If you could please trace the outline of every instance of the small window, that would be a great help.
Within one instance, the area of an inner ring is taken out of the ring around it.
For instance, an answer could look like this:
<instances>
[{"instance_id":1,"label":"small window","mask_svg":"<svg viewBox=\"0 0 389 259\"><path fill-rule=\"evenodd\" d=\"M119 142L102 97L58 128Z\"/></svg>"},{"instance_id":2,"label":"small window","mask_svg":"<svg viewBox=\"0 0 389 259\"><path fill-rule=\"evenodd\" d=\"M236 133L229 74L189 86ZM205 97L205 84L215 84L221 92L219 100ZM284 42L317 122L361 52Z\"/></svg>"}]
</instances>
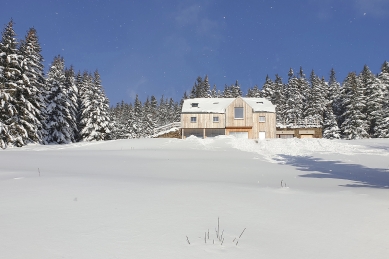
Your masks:
<instances>
[{"instance_id":1,"label":"small window","mask_svg":"<svg viewBox=\"0 0 389 259\"><path fill-rule=\"evenodd\" d=\"M259 104L263 104L263 102L261 101L259 101L255 103Z\"/></svg>"},{"instance_id":2,"label":"small window","mask_svg":"<svg viewBox=\"0 0 389 259\"><path fill-rule=\"evenodd\" d=\"M192 103L192 105L191 103L192 107L198 107L199 103Z\"/></svg>"},{"instance_id":3,"label":"small window","mask_svg":"<svg viewBox=\"0 0 389 259\"><path fill-rule=\"evenodd\" d=\"M191 123L196 123L197 121L197 117L191 117Z\"/></svg>"},{"instance_id":4,"label":"small window","mask_svg":"<svg viewBox=\"0 0 389 259\"><path fill-rule=\"evenodd\" d=\"M243 107L235 107L234 109L234 113L235 117L233 118L238 119L243 119Z\"/></svg>"},{"instance_id":5,"label":"small window","mask_svg":"<svg viewBox=\"0 0 389 259\"><path fill-rule=\"evenodd\" d=\"M266 122L266 120L265 116L259 116L259 122Z\"/></svg>"},{"instance_id":6,"label":"small window","mask_svg":"<svg viewBox=\"0 0 389 259\"><path fill-rule=\"evenodd\" d=\"M213 118L213 122L216 123L220 122L219 121L219 117L218 116L214 116Z\"/></svg>"}]
</instances>

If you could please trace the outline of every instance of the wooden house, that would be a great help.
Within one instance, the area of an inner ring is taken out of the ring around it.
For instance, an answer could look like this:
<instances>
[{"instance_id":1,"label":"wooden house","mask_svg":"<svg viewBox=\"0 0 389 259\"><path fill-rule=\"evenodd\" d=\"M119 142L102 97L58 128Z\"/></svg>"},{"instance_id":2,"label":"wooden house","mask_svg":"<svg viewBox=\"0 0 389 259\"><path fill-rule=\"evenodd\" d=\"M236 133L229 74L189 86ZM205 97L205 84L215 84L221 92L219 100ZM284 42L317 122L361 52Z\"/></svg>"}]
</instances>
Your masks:
<instances>
[{"instance_id":1,"label":"wooden house","mask_svg":"<svg viewBox=\"0 0 389 259\"><path fill-rule=\"evenodd\" d=\"M192 135L203 138L212 137L219 135L233 135L239 138L257 139L276 138L276 120L275 107L269 100L262 98L250 98L238 97L236 98L202 98L188 99L184 101L181 116L181 121L182 137L185 138Z\"/></svg>"}]
</instances>

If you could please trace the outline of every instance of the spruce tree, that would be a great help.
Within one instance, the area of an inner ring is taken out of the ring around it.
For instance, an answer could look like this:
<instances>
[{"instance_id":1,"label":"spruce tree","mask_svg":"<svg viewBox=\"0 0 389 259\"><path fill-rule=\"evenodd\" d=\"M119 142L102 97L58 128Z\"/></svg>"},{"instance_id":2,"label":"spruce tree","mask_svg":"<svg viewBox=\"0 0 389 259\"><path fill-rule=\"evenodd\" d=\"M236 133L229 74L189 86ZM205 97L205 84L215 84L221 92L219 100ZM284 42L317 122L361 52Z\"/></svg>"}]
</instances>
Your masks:
<instances>
[{"instance_id":1,"label":"spruce tree","mask_svg":"<svg viewBox=\"0 0 389 259\"><path fill-rule=\"evenodd\" d=\"M46 86L48 95L47 98L47 115L46 122L48 135L47 136L47 142L49 143L66 144L75 142L75 138L73 130L76 126L72 117L71 106L71 102L68 95L68 92L65 86L65 80L64 59L60 56L56 56L53 61L49 70L46 81Z\"/></svg>"},{"instance_id":2,"label":"spruce tree","mask_svg":"<svg viewBox=\"0 0 389 259\"><path fill-rule=\"evenodd\" d=\"M40 123L37 117L39 110L35 101L34 97L37 93L35 88L30 87L28 78L22 68L24 59L17 47L18 43L16 37L13 27L12 19L7 25L2 34L2 38L0 46L0 64L1 70L0 93L2 102L1 105L0 121L2 129L1 132L2 146L5 147L9 144L19 147L25 145L29 142L41 142L40 133L38 129Z\"/></svg>"},{"instance_id":3,"label":"spruce tree","mask_svg":"<svg viewBox=\"0 0 389 259\"><path fill-rule=\"evenodd\" d=\"M253 88L249 88L248 90L247 97L252 98L258 98L262 97L262 92L258 87L256 84Z\"/></svg>"},{"instance_id":4,"label":"spruce tree","mask_svg":"<svg viewBox=\"0 0 389 259\"><path fill-rule=\"evenodd\" d=\"M362 84L356 74L353 72L349 73L343 84L341 93L343 98L343 107L346 109L343 115L343 122L341 126L342 134L344 138L349 139L360 139L369 137L368 130L369 126L366 120L366 115L362 112L365 110L366 104L363 93L364 91Z\"/></svg>"},{"instance_id":5,"label":"spruce tree","mask_svg":"<svg viewBox=\"0 0 389 259\"><path fill-rule=\"evenodd\" d=\"M382 89L382 97L383 97L382 101L382 105L381 109L376 112L376 122L374 130L375 137L385 138L389 138L389 63L385 61L381 67L381 71L378 76L379 81L381 86L380 89Z\"/></svg>"},{"instance_id":6,"label":"spruce tree","mask_svg":"<svg viewBox=\"0 0 389 259\"><path fill-rule=\"evenodd\" d=\"M310 93L306 99L306 103L304 113L304 117L309 120L318 121L322 126L327 103L326 97L327 95L327 87L326 82L318 77L312 69L310 77L310 84L311 82Z\"/></svg>"},{"instance_id":7,"label":"spruce tree","mask_svg":"<svg viewBox=\"0 0 389 259\"><path fill-rule=\"evenodd\" d=\"M137 138L145 137L144 130L143 117L143 109L142 104L138 97L138 95L136 95L135 101L134 103L133 116L131 119L130 127L133 135L136 139Z\"/></svg>"},{"instance_id":8,"label":"spruce tree","mask_svg":"<svg viewBox=\"0 0 389 259\"><path fill-rule=\"evenodd\" d=\"M339 127L342 123L342 115L344 112L342 105L342 100L340 92L340 84L341 83L337 82L335 70L332 68L330 72L330 76L328 84L327 99L331 104L333 112L333 113L336 117L336 120Z\"/></svg>"},{"instance_id":9,"label":"spruce tree","mask_svg":"<svg viewBox=\"0 0 389 259\"><path fill-rule=\"evenodd\" d=\"M289 78L286 90L286 100L284 118L286 125L292 126L293 124L298 122L298 120L303 119L303 112L305 107L305 103L306 95L308 95L308 83L305 78L305 76L302 72L302 69L300 69L299 77L296 77L292 69L288 72Z\"/></svg>"},{"instance_id":10,"label":"spruce tree","mask_svg":"<svg viewBox=\"0 0 389 259\"><path fill-rule=\"evenodd\" d=\"M23 97L27 100L26 104L31 114L34 118L29 119L30 124L34 124L34 126L29 128L27 132L29 139L35 142L44 143L47 133L45 122L47 117L46 106L46 101L45 82L43 60L41 53L41 49L36 30L32 27L27 33L25 39L21 43L19 50L22 60L21 67L26 89L24 91Z\"/></svg>"},{"instance_id":11,"label":"spruce tree","mask_svg":"<svg viewBox=\"0 0 389 259\"><path fill-rule=\"evenodd\" d=\"M65 77L64 87L69 101L69 111L70 115L69 120L72 127L74 141L76 141L80 138L79 133L77 116L78 118L78 89L77 87L75 75L73 67L72 66L64 71Z\"/></svg>"},{"instance_id":12,"label":"spruce tree","mask_svg":"<svg viewBox=\"0 0 389 259\"><path fill-rule=\"evenodd\" d=\"M143 110L142 114L143 116L142 120L143 134L145 137L149 137L153 135L154 134L154 130L156 127L155 120L154 122L153 115L153 110L149 98L147 98L146 101L143 106Z\"/></svg>"},{"instance_id":13,"label":"spruce tree","mask_svg":"<svg viewBox=\"0 0 389 259\"><path fill-rule=\"evenodd\" d=\"M261 97L265 98L272 102L274 105L275 101L275 85L273 81L272 81L268 75L267 74L264 85L262 86Z\"/></svg>"},{"instance_id":14,"label":"spruce tree","mask_svg":"<svg viewBox=\"0 0 389 259\"><path fill-rule=\"evenodd\" d=\"M364 93L366 101L366 106L364 111L368 125L369 125L368 130L369 135L374 138L375 134L374 130L376 126L376 121L380 119L379 117L382 116L380 112L382 109L384 102L384 90L383 86L378 78L377 79L370 70L366 64L359 76L361 82L365 90Z\"/></svg>"},{"instance_id":15,"label":"spruce tree","mask_svg":"<svg viewBox=\"0 0 389 259\"><path fill-rule=\"evenodd\" d=\"M112 125L110 121L109 108L109 103L107 97L106 97L101 84L101 80L98 71L95 71L94 76L88 75L85 74L85 85L82 91L84 96L82 99L82 118L81 123L82 127L81 136L84 141L97 141L106 140L111 138L111 131Z\"/></svg>"}]
</instances>

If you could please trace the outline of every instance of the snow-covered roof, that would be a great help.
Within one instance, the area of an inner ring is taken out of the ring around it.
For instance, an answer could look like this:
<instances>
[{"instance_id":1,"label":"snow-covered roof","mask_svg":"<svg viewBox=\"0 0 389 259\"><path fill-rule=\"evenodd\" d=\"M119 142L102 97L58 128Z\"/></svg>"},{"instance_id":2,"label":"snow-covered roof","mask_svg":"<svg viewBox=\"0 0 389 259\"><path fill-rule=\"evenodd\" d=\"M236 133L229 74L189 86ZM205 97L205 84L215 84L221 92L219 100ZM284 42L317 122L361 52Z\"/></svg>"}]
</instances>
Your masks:
<instances>
[{"instance_id":1,"label":"snow-covered roof","mask_svg":"<svg viewBox=\"0 0 389 259\"><path fill-rule=\"evenodd\" d=\"M192 99L188 99L184 100L183 106L182 109L182 113L225 113L225 109L236 99L234 98L196 98Z\"/></svg>"},{"instance_id":2,"label":"snow-covered roof","mask_svg":"<svg viewBox=\"0 0 389 259\"><path fill-rule=\"evenodd\" d=\"M182 113L225 113L226 108L237 98L195 98L193 99L188 99L184 100L182 109ZM242 98L245 102L253 108L253 112L275 112L275 106L268 100L264 98Z\"/></svg>"},{"instance_id":3,"label":"snow-covered roof","mask_svg":"<svg viewBox=\"0 0 389 259\"><path fill-rule=\"evenodd\" d=\"M265 98L242 98L245 102L253 108L253 112L274 112L275 114L275 105L273 105L270 101Z\"/></svg>"}]
</instances>

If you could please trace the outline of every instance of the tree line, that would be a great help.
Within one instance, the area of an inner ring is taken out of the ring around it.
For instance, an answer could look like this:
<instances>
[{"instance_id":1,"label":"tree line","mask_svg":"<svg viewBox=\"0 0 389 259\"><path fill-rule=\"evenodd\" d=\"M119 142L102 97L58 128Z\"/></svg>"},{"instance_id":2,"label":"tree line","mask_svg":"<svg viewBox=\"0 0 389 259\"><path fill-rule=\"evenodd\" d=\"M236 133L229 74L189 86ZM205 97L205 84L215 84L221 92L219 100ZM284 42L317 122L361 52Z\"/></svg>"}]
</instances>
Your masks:
<instances>
[{"instance_id":1,"label":"tree line","mask_svg":"<svg viewBox=\"0 0 389 259\"><path fill-rule=\"evenodd\" d=\"M66 68L62 56L55 56L46 76L44 72L43 59L37 33L34 28L29 29L24 39L19 44L13 26L12 19L3 30L0 45L0 147L5 148L9 145L20 147L30 143L53 144L64 144L79 141L104 140L111 139L113 122L110 116L109 101L103 90L99 73L96 71L92 74L86 71L81 74L80 71L76 74L72 66Z\"/></svg>"},{"instance_id":2,"label":"tree line","mask_svg":"<svg viewBox=\"0 0 389 259\"><path fill-rule=\"evenodd\" d=\"M187 98L233 98L244 95L238 81L230 85L225 85L222 91L214 85L211 89L208 77L198 77L189 93L185 92L179 103L170 98L161 97L159 101L153 95L142 103L136 95L134 103L121 102L110 108L108 99L104 92L98 71L91 73L87 71L75 73L73 66L65 67L64 57L58 56L54 57L47 74L44 74L43 58L36 30L32 27L21 42L17 41L12 19L3 30L0 45L0 147L5 148L9 145L21 147L29 143L52 144L62 144L85 141L152 137L155 128L174 122L179 121L183 102ZM342 83L337 82L335 71L331 70L328 83L323 77L318 77L312 69L308 79L301 67L297 74L290 68L286 84L277 73L274 80L267 76L261 89L256 85L249 89L245 96L266 98L276 105L277 123L278 127L292 127L297 120L317 120L323 128L323 137L331 139L337 138L354 139L376 137L385 138L389 137L389 62L383 62L380 74L374 75L365 64L360 73L350 72Z\"/></svg>"},{"instance_id":3,"label":"tree line","mask_svg":"<svg viewBox=\"0 0 389 259\"><path fill-rule=\"evenodd\" d=\"M385 61L381 67L381 71L378 75L374 75L366 64L360 73L350 72L342 83L337 82L335 70L331 69L328 83L323 77L318 77L312 69L308 79L301 67L297 74L290 68L287 82L283 83L282 79L277 73L274 80L267 76L261 89L256 85L248 90L246 97L268 98L276 107L277 127L293 127L298 120L316 121L322 126L324 138L334 139L389 138L389 63ZM207 75L203 79L198 76L188 96L185 92L183 99L190 98L226 98L243 96L238 81L231 85L226 85L222 91L218 90L215 85L211 89Z\"/></svg>"}]
</instances>

